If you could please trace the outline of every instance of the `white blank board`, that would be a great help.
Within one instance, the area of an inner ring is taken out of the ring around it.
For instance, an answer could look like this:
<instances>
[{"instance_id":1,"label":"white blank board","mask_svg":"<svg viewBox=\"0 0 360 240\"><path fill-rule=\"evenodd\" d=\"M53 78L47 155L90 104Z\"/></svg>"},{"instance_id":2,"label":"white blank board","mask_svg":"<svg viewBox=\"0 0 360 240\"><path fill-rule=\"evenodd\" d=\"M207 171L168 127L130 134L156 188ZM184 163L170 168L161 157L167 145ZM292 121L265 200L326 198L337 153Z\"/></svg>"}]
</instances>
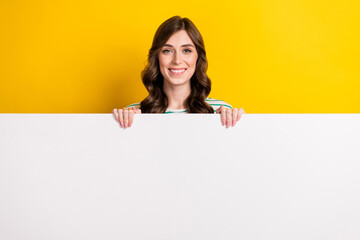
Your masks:
<instances>
[{"instance_id":1,"label":"white blank board","mask_svg":"<svg viewBox=\"0 0 360 240\"><path fill-rule=\"evenodd\" d=\"M66 239L187 240L244 239L248 240L271 239L302 239L351 240L360 239L360 114L245 114L234 128L227 129L220 125L220 115L183 114L163 115L150 114L136 115L133 127L122 130L111 114L0 114L0 239L12 240L17 239Z\"/></svg>"}]
</instances>

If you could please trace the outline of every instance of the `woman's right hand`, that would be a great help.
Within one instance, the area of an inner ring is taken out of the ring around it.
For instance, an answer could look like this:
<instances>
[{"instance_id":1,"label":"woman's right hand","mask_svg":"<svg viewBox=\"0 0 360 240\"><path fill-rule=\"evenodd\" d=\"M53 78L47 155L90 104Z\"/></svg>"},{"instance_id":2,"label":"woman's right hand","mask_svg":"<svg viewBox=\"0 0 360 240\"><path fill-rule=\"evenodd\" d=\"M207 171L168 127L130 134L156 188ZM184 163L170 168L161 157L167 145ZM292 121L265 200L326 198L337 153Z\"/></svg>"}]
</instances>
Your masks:
<instances>
[{"instance_id":1,"label":"woman's right hand","mask_svg":"<svg viewBox=\"0 0 360 240\"><path fill-rule=\"evenodd\" d=\"M121 127L124 128L131 127L131 126L133 122L134 114L141 114L141 110L137 108L133 107L128 107L130 108L116 109L116 107L113 111L114 116L117 121L119 122Z\"/></svg>"}]
</instances>

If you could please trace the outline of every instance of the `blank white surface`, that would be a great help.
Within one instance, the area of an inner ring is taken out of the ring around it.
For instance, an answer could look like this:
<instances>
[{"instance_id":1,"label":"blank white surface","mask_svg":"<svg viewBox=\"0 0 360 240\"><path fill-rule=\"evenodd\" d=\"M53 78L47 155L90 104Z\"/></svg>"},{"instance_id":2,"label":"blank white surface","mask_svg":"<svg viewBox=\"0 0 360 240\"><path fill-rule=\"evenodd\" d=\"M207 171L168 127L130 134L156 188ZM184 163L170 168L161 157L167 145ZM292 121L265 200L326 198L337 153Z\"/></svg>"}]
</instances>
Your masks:
<instances>
[{"instance_id":1,"label":"blank white surface","mask_svg":"<svg viewBox=\"0 0 360 240\"><path fill-rule=\"evenodd\" d=\"M167 115L136 115L133 127L122 130L110 114L0 114L0 239L87 239L124 239L129 240L194 239L257 239L337 239L354 240L360 238L360 114L245 114L235 128L226 129L220 125L220 115L177 114Z\"/></svg>"}]
</instances>

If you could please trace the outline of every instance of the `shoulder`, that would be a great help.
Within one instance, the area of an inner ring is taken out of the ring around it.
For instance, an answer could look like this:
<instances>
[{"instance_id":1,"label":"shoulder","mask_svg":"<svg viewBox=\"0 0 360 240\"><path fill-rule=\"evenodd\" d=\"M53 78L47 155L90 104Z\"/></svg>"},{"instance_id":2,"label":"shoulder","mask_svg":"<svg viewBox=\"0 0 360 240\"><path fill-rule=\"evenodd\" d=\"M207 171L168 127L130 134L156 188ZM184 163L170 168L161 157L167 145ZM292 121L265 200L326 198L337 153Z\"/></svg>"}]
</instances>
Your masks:
<instances>
[{"instance_id":1,"label":"shoulder","mask_svg":"<svg viewBox=\"0 0 360 240\"><path fill-rule=\"evenodd\" d=\"M134 107L140 109L140 103L136 103L132 104L129 105L125 107L127 108L132 107Z\"/></svg>"},{"instance_id":2,"label":"shoulder","mask_svg":"<svg viewBox=\"0 0 360 240\"><path fill-rule=\"evenodd\" d=\"M206 98L205 102L209 104L209 105L213 107L214 111L215 111L223 105L224 106L228 108L232 108L230 109L234 108L229 104L221 100L212 98Z\"/></svg>"}]
</instances>

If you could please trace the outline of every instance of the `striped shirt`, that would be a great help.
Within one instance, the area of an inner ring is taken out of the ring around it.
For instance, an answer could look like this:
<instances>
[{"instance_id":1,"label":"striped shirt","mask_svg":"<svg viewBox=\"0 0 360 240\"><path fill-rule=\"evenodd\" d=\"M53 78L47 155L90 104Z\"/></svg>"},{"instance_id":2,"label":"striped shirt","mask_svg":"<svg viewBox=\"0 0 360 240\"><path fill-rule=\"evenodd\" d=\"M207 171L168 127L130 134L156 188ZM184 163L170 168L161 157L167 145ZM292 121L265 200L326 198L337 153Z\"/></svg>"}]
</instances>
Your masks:
<instances>
[{"instance_id":1,"label":"striped shirt","mask_svg":"<svg viewBox=\"0 0 360 240\"><path fill-rule=\"evenodd\" d=\"M232 106L229 104L221 100L216 99L212 98L206 98L205 102L209 104L214 110L215 113L216 111L216 110L222 106L226 107L227 108L231 108L232 110ZM187 113L187 110L185 109L172 109L168 108L165 113L165 114L174 113ZM135 103L126 107L126 108L133 107L140 109L140 103Z\"/></svg>"}]
</instances>

